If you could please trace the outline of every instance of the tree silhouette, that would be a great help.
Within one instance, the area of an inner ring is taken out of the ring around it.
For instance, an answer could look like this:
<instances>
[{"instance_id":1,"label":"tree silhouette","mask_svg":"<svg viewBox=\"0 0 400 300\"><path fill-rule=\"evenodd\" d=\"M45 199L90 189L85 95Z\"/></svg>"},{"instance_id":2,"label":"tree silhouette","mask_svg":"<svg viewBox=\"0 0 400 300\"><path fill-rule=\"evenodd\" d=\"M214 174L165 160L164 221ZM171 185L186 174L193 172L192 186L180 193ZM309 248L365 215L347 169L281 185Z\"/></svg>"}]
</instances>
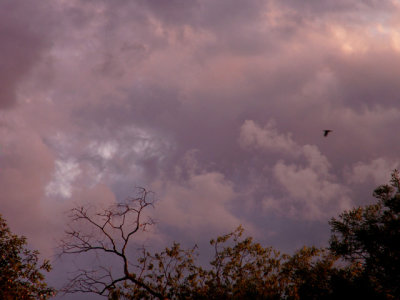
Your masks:
<instances>
[{"instance_id":1,"label":"tree silhouette","mask_svg":"<svg viewBox=\"0 0 400 300\"><path fill-rule=\"evenodd\" d=\"M119 285L126 285L131 284L136 288L143 289L152 296L161 299L165 298L162 294L153 289L151 285L146 283L145 279L142 275L147 264L136 266L131 264L127 255L127 248L134 235L140 230L145 230L146 226L154 224L152 220L142 221L142 217L144 209L153 205L152 201L148 199L150 194L146 189L139 189L137 197L129 199L124 203L119 203L100 212L91 213L89 209L84 207L79 207L72 209L70 217L72 224L66 232L66 238L61 241L61 255L66 254L79 254L91 252L103 254L109 254L120 260L119 271L100 265L93 269L79 269L69 283L61 290L66 293L73 293L77 292L90 293L95 293L101 295L112 295L114 290L118 290ZM83 229L77 229L76 225L84 225ZM135 271L131 270L133 267Z\"/></svg>"},{"instance_id":2,"label":"tree silhouette","mask_svg":"<svg viewBox=\"0 0 400 300\"><path fill-rule=\"evenodd\" d=\"M400 255L400 187L399 172L393 171L391 185L384 185L377 188L374 193L378 203L343 212L338 219L333 218L330 223L332 230L329 248L303 247L291 255L283 254L271 247L264 247L249 237L243 237L243 228L240 226L233 232L209 241L214 250L214 256L208 267L197 263L197 247L183 249L176 243L162 251L154 254L142 246L137 252L140 257L129 256L127 251L132 245L133 239L139 231L155 223L150 219L142 220L145 209L152 206L153 202L149 200L149 192L140 188L138 196L99 212L93 212L83 207L76 208L71 211L72 224L61 244L61 254L76 254L91 253L111 255L117 258L120 264L115 268L103 263L92 269L79 269L63 291L69 293L79 292L94 293L106 296L110 299L284 299L288 300L315 299L399 299ZM80 223L86 226L74 228L74 223Z\"/></svg>"},{"instance_id":3,"label":"tree silhouette","mask_svg":"<svg viewBox=\"0 0 400 300\"><path fill-rule=\"evenodd\" d=\"M400 299L400 293L400 184L400 180L399 173L396 169L392 174L390 185L382 185L375 189L373 195L378 199L377 203L347 211L340 215L338 219L333 218L330 223L332 227L333 234L330 243L330 248L332 252L348 261L358 264L362 267L362 279L365 285L373 288L379 296L385 299Z\"/></svg>"}]
</instances>

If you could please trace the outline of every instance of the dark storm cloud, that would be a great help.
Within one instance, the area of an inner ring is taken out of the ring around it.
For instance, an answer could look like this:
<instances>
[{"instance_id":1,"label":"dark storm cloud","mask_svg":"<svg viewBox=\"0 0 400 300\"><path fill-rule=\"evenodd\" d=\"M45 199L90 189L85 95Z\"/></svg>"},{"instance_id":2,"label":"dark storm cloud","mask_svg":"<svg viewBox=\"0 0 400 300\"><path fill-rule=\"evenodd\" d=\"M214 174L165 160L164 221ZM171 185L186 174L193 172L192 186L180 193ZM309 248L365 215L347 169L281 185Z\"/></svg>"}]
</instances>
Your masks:
<instances>
[{"instance_id":1,"label":"dark storm cloud","mask_svg":"<svg viewBox=\"0 0 400 300\"><path fill-rule=\"evenodd\" d=\"M27 201L36 209L32 217L40 225L29 229L30 235L45 240L43 215L60 232L63 227L61 212L77 202L108 204L128 197L136 186L145 186L156 191L158 202L154 213L160 224L156 235L163 241L176 240L192 245L194 232L203 241L232 229L240 223L263 242L291 250L303 244L323 244L329 234L326 221L344 209L371 201L370 194L375 185L386 181L391 169L399 165L399 145L394 132L400 126L399 87L400 34L398 30L400 9L396 2L352 1L261 1L177 1L55 1L51 8L34 8L25 2L3 2L17 15L28 15L25 19L1 12L1 35L9 42L2 48L5 64L11 69L9 78L1 69L0 74L9 84L1 85L2 94L18 95L19 104L1 115L0 177L8 185L2 197L1 206L3 216L17 220L18 210ZM45 26L50 19L58 19L57 34ZM23 233L26 225L15 221L14 225ZM17 100L10 96L3 106L9 106ZM329 137L323 138L323 129L333 129ZM2 34L14 30L14 35ZM29 173L33 180L22 175Z\"/></svg>"},{"instance_id":2,"label":"dark storm cloud","mask_svg":"<svg viewBox=\"0 0 400 300\"><path fill-rule=\"evenodd\" d=\"M27 1L21 1L5 0L0 2L0 96L0 109L9 108L13 106L16 102L16 90L21 80L25 78L33 66L39 62L45 51L51 43L50 38L51 31L54 24L51 20L51 4L40 1L35 2Z\"/></svg>"},{"instance_id":3,"label":"dark storm cloud","mask_svg":"<svg viewBox=\"0 0 400 300\"><path fill-rule=\"evenodd\" d=\"M342 13L346 15L356 15L358 10L374 10L376 9L381 10L386 9L390 9L394 8L393 1L388 0L383 1L373 0L351 1L342 0L336 1L323 0L321 1L316 0L304 1L286 0L282 0L284 1L279 1L280 3L298 11L302 13L324 14L327 13Z\"/></svg>"},{"instance_id":4,"label":"dark storm cloud","mask_svg":"<svg viewBox=\"0 0 400 300\"><path fill-rule=\"evenodd\" d=\"M400 90L400 55L389 51L373 51L368 53L362 54L352 58L336 59L330 63L330 67L337 77L340 85L340 102L348 104L350 106L358 109L368 107L373 107L379 105L384 107L391 106L400 100L399 94Z\"/></svg>"},{"instance_id":5,"label":"dark storm cloud","mask_svg":"<svg viewBox=\"0 0 400 300\"><path fill-rule=\"evenodd\" d=\"M375 128L351 125L351 119L357 119L359 124L368 124L368 115L374 115L374 104L365 110L358 110L366 103L377 103L377 90L388 91L387 87L395 88L394 82L376 81L375 89L366 76L356 76L357 72L366 74L363 62L357 63L359 57L372 57L376 51L369 48L372 37L365 32L359 32L340 18L322 22L303 18L300 10L294 13L287 10L288 6L256 1L243 8L243 4L209 4L201 3L187 4L172 2L170 12L151 2L119 5L106 2L105 8L92 15L94 25L110 30L103 36L92 35L92 43L105 48L108 58L105 65L121 72L104 72L104 79L94 72L92 66L102 55L89 55L78 64L82 77L79 81L88 84L80 92L85 93L73 100L73 119L78 128L87 128L88 132L81 136L82 143L96 136L103 140L122 139L118 135L122 127L136 127L154 132L149 139L165 136L173 146L161 163L154 155L142 161L136 157L135 164L141 164L149 179L170 173L188 151L197 150L196 158L205 170L213 170L221 173L234 184L237 191L245 191L248 187L237 183L248 182L248 176L254 172L267 180L273 170L279 155L256 153L259 158L253 158L237 144L240 129L246 120L253 120L262 127L271 119L275 119L282 135L291 131L299 144L316 143L321 147L327 147L314 138L315 127L336 123L340 130L347 130L348 135L341 138L350 141L331 149L323 149L331 159L341 161L340 168L357 159L356 144L367 143L373 149L368 136L362 131L378 130L384 120L376 118ZM121 28L122 24L128 28L140 27L128 33L141 46L146 55L139 54L143 50L122 54L120 49L129 41ZM92 97L82 102L92 82L101 86ZM243 43L243 38L252 35L266 38ZM228 13L218 18L212 14L224 7ZM259 47L265 51L240 51L244 44L253 49ZM129 19L129 9L142 17ZM394 100L379 103L390 108ZM347 159L343 161L339 153L347 153ZM389 57L397 54L386 48ZM297 119L303 120L301 126L293 121ZM355 34L360 34L360 40L354 40ZM350 6L345 8L349 13L354 7ZM370 86L375 95L366 91ZM72 88L76 83L74 78L70 83ZM344 147L352 144L353 150ZM336 10L327 5L326 10ZM340 169L331 171L340 174ZM367 155L365 159L376 157ZM289 172L290 168L280 168ZM116 15L125 17L111 18ZM322 6L314 9L322 10Z\"/></svg>"}]
</instances>

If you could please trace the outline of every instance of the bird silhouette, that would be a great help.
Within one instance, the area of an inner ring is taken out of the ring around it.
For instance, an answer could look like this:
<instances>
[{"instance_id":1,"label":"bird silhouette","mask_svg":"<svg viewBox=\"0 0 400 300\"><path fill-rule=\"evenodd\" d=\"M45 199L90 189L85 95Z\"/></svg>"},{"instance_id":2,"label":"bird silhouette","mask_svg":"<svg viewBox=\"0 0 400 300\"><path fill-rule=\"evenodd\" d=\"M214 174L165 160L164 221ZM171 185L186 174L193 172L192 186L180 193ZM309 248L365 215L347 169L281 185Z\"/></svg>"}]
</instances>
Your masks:
<instances>
[{"instance_id":1,"label":"bird silhouette","mask_svg":"<svg viewBox=\"0 0 400 300\"><path fill-rule=\"evenodd\" d=\"M332 130L323 130L324 134L324 135L322 136L327 137L330 132L332 132Z\"/></svg>"}]
</instances>

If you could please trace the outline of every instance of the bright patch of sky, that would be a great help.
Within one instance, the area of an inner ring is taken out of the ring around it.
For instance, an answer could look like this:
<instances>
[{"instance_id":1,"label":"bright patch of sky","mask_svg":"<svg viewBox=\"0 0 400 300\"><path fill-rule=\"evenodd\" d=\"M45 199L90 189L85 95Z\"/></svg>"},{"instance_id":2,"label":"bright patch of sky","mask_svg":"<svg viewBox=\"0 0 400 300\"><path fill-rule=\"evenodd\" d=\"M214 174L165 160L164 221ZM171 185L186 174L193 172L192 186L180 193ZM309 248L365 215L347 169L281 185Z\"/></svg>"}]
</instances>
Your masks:
<instances>
[{"instance_id":1,"label":"bright patch of sky","mask_svg":"<svg viewBox=\"0 0 400 300\"><path fill-rule=\"evenodd\" d=\"M107 160L112 159L118 150L118 143L112 141L110 142L94 142L90 143L89 148L89 149L93 154L98 155L105 160Z\"/></svg>"},{"instance_id":2,"label":"bright patch of sky","mask_svg":"<svg viewBox=\"0 0 400 300\"><path fill-rule=\"evenodd\" d=\"M47 185L45 189L47 196L58 196L64 198L70 198L72 195L72 185L77 176L81 173L78 163L71 159L72 160L64 160L66 161L58 160L55 161L55 169L53 177L51 181Z\"/></svg>"}]
</instances>

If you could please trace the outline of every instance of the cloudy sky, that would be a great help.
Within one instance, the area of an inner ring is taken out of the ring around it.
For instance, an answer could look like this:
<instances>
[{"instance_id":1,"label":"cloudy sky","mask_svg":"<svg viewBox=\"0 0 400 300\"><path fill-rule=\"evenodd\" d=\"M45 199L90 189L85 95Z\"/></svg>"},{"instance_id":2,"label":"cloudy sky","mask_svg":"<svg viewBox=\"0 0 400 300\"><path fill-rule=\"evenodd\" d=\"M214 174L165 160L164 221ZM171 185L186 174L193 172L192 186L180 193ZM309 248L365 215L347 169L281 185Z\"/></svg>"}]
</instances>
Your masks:
<instances>
[{"instance_id":1,"label":"cloudy sky","mask_svg":"<svg viewBox=\"0 0 400 300\"><path fill-rule=\"evenodd\" d=\"M151 213L159 222L152 238L166 245L175 240L190 245L230 231L242 223L248 233L264 244L290 251L305 244L325 245L329 237L328 220L347 208L372 202L371 193L376 186L387 182L391 171L400 163L400 0L312 0L304 1L282 0L170 0L97 1L81 0L0 0L0 190L0 211L14 232L28 236L30 244L48 257L53 257L55 244L66 226L65 211L79 203L94 203L103 206L123 200L132 195L138 185L156 192L157 205ZM323 129L334 130L328 137L323 138Z\"/></svg>"}]
</instances>

